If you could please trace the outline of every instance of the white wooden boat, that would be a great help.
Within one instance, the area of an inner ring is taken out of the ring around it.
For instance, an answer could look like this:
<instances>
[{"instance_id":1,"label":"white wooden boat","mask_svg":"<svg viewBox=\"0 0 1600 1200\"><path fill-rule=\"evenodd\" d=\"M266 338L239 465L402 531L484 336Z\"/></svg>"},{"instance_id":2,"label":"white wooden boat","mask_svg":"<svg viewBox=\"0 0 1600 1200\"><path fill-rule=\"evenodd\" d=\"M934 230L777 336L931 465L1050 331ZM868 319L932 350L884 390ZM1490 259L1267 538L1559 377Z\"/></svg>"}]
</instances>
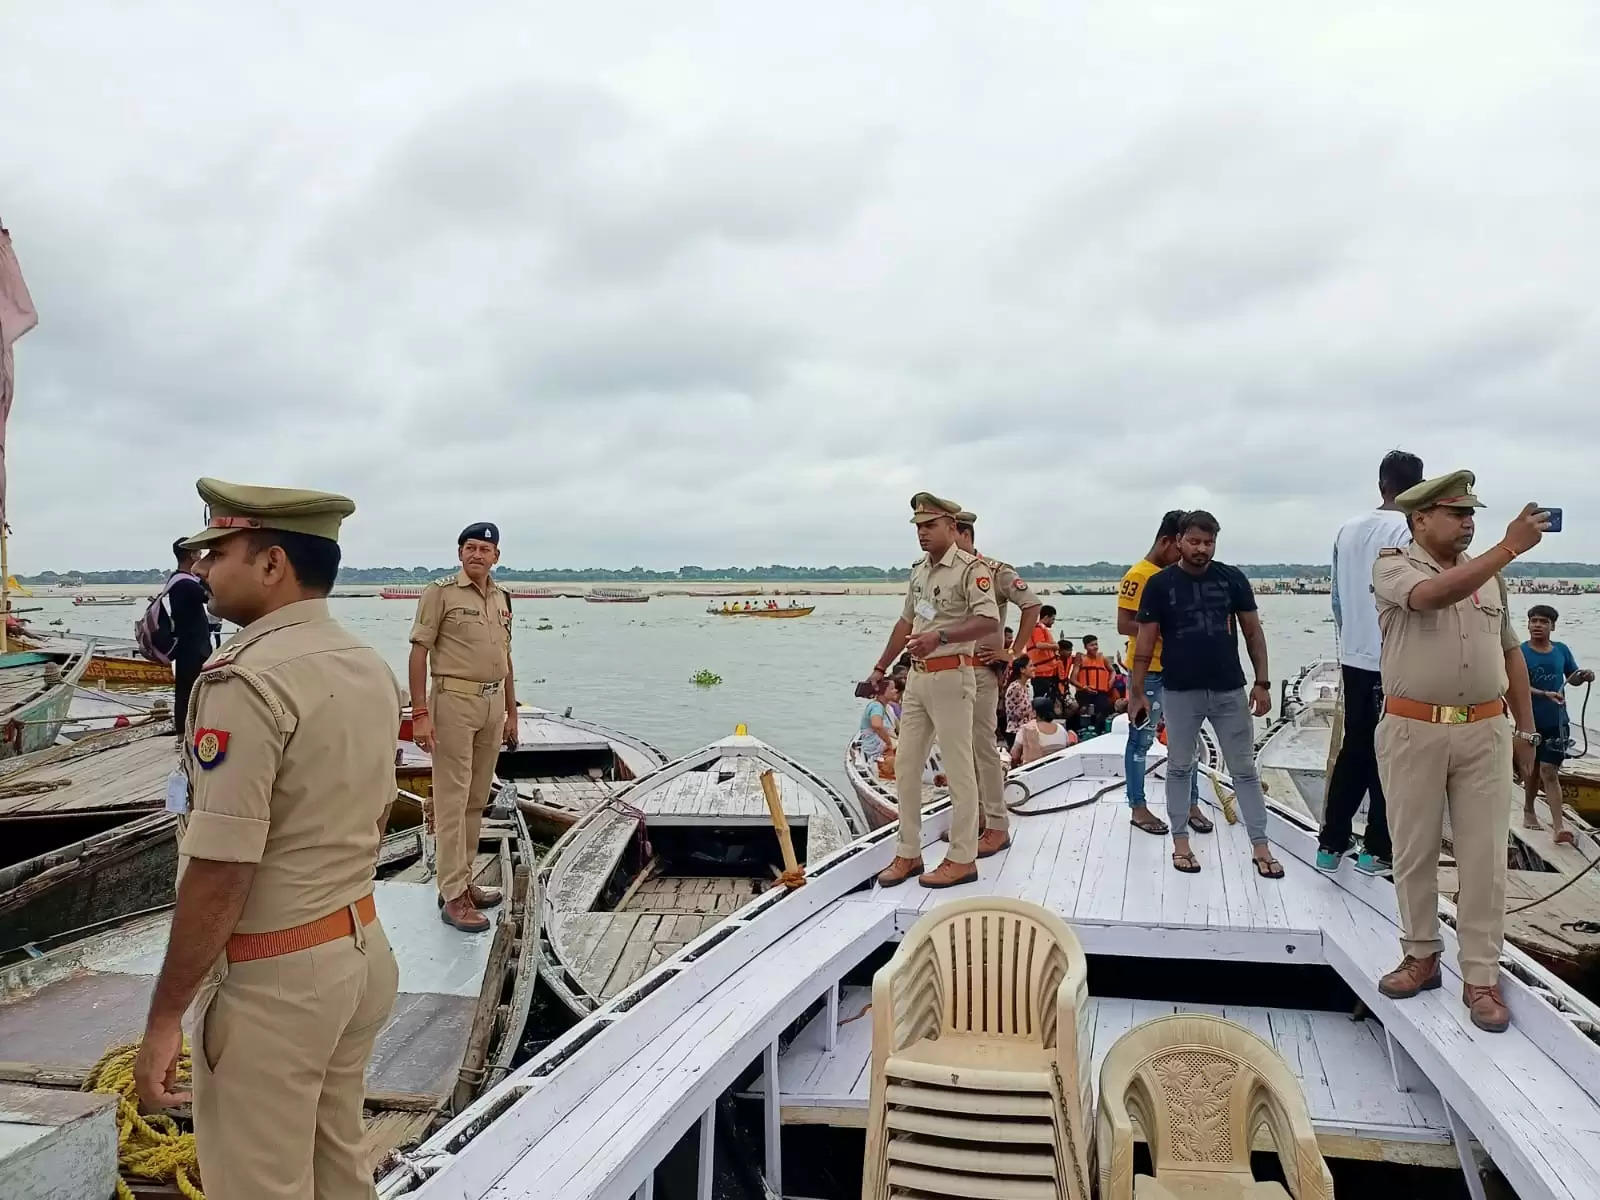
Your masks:
<instances>
[{"instance_id":1,"label":"white wooden boat","mask_svg":"<svg viewBox=\"0 0 1600 1200\"><path fill-rule=\"evenodd\" d=\"M638 588L626 587L598 587L590 590L583 596L586 601L592 603L643 603L649 600L649 595Z\"/></svg>"},{"instance_id":2,"label":"white wooden boat","mask_svg":"<svg viewBox=\"0 0 1600 1200\"><path fill-rule=\"evenodd\" d=\"M868 830L862 808L798 763L741 730L665 766L588 812L553 847L539 870L541 969L550 988L579 1014L591 1010L772 887L782 863L760 776L772 771L799 861L824 859Z\"/></svg>"},{"instance_id":3,"label":"white wooden boat","mask_svg":"<svg viewBox=\"0 0 1600 1200\"><path fill-rule=\"evenodd\" d=\"M1146 1015L1175 1010L1224 1012L1272 1042L1297 1076L1341 1194L1420 1195L1419 1182L1482 1198L1478 1156L1483 1154L1522 1200L1590 1200L1600 1194L1600 1011L1510 946L1503 957L1503 990L1515 1016L1509 1032L1479 1032L1461 1004L1454 935L1446 928L1446 986L1399 1003L1380 996L1376 982L1399 959L1395 891L1386 879L1314 871L1315 833L1295 811L1272 803L1269 831L1288 874L1280 881L1260 880L1248 865L1248 837L1218 814L1215 834L1195 838L1204 869L1192 876L1171 869L1168 842L1131 829L1121 773L1127 725L1120 719L1111 733L1011 772L1007 796L1015 811L1012 847L981 864L978 882L945 892L870 886L894 853L894 829L881 829L810 865L807 885L782 898L766 894L646 973L449 1123L379 1184L384 1200L408 1194L456 1199L652 1197L659 1171L684 1193L708 1200L729 1165L756 1177L750 1196L850 1195L861 1179L861 1142L798 1127L861 1125L867 1102L868 1047L858 988L917 916L942 899L990 893L1038 902L1066 918L1087 952L1096 1023L1088 1052L1098 1059L1116 1034ZM939 860L949 805L937 806L923 829L929 865ZM1201 800L1212 805L1222 781L1209 774Z\"/></svg>"},{"instance_id":4,"label":"white wooden boat","mask_svg":"<svg viewBox=\"0 0 1600 1200\"><path fill-rule=\"evenodd\" d=\"M1293 681L1286 682L1280 705L1280 714L1269 726L1257 743L1257 764L1264 789L1275 799L1319 823L1323 814L1326 773L1330 763L1330 741L1336 720L1340 688L1340 668L1336 660L1317 660L1304 667Z\"/></svg>"},{"instance_id":5,"label":"white wooden boat","mask_svg":"<svg viewBox=\"0 0 1600 1200\"><path fill-rule=\"evenodd\" d=\"M898 819L898 802L894 779L883 779L878 772L876 764L868 760L861 749L860 738L859 734L850 741L845 757L845 769L853 791L860 802L870 827L877 828ZM925 766L923 776L924 805L944 799L947 793L938 749L935 745Z\"/></svg>"},{"instance_id":6,"label":"white wooden boat","mask_svg":"<svg viewBox=\"0 0 1600 1200\"><path fill-rule=\"evenodd\" d=\"M367 1076L367 1148L374 1171L386 1170L394 1151L417 1143L443 1115L463 1109L474 1096L509 1073L527 1019L536 977L524 934L530 896L530 840L517 812L513 809L492 811L483 824L474 880L507 888L507 903L488 913L495 922L493 933L466 938L439 921L431 868L412 837L410 855L390 853L375 888L376 906L399 965L399 992L392 1014L378 1038ZM0 965L0 1085L14 1082L33 1092L42 1107L61 1089L76 1089L104 1051L137 1040L142 1032L151 990L168 941L171 910L164 906L57 945L43 945ZM177 1195L157 1187L152 1195Z\"/></svg>"}]
</instances>

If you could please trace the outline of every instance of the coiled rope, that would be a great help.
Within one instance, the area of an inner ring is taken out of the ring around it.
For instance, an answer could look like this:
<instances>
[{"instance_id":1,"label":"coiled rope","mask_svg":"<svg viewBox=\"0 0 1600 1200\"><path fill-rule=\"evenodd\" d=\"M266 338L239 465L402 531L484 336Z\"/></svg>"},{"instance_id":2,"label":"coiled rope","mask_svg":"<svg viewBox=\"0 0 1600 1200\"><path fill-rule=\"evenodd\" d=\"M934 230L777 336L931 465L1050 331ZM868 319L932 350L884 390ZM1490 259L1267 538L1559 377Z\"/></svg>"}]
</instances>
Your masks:
<instances>
[{"instance_id":1,"label":"coiled rope","mask_svg":"<svg viewBox=\"0 0 1600 1200\"><path fill-rule=\"evenodd\" d=\"M140 1044L130 1043L109 1049L92 1068L82 1090L118 1096L118 1161L117 1200L135 1200L125 1175L156 1182L172 1181L187 1200L206 1200L196 1181L199 1175L194 1133L180 1131L176 1120L168 1114L141 1114L134 1082L134 1065ZM188 1039L184 1038L178 1064L178 1086L187 1089L192 1077Z\"/></svg>"}]
</instances>

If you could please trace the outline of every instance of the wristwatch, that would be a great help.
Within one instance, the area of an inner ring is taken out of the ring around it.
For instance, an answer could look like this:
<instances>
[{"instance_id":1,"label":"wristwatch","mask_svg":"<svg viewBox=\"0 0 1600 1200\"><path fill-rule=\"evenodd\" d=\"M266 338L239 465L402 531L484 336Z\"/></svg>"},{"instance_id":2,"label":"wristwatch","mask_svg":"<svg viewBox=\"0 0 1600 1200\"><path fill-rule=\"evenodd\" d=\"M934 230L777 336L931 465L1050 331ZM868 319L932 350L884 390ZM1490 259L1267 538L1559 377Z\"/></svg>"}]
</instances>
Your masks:
<instances>
[{"instance_id":1,"label":"wristwatch","mask_svg":"<svg viewBox=\"0 0 1600 1200\"><path fill-rule=\"evenodd\" d=\"M1536 748L1542 744L1543 739L1539 733L1520 730L1514 731L1514 737L1524 741Z\"/></svg>"},{"instance_id":2,"label":"wristwatch","mask_svg":"<svg viewBox=\"0 0 1600 1200\"><path fill-rule=\"evenodd\" d=\"M938 633L938 641L940 645L946 645L949 641L948 635L946 630L941 629Z\"/></svg>"}]
</instances>

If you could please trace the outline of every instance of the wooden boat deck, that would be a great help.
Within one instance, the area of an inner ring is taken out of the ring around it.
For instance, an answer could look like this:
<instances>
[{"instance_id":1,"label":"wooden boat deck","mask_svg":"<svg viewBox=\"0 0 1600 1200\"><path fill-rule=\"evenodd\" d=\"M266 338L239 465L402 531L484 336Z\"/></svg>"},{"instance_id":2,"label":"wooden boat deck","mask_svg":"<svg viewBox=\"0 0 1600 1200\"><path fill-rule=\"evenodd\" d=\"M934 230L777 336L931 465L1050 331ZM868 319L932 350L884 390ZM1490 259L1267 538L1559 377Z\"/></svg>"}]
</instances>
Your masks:
<instances>
[{"instance_id":1,"label":"wooden boat deck","mask_svg":"<svg viewBox=\"0 0 1600 1200\"><path fill-rule=\"evenodd\" d=\"M1217 818L1216 833L1195 839L1204 870L1190 877L1170 868L1167 842L1132 829L1120 785L1122 735L1115 733L1012 773L1034 815L1017 816L1011 849L982 863L977 883L936 893L909 885L854 891L893 855L893 830L879 830L815 869L806 888L736 914L606 1005L430 1141L431 1192L466 1197L619 1197L646 1187L655 1167L698 1122L705 1139L716 1099L763 1055L778 1085L767 1097L769 1145L786 1100L778 1052L783 1031L818 1005L839 1010L839 980L934 904L973 895L1000 894L1040 902L1070 920L1089 955L1209 962L1306 964L1331 968L1368 1010L1370 1028L1343 1028L1308 1014L1299 1067L1313 1094L1326 1081L1320 1113L1330 1135L1338 1124L1390 1126L1398 1141L1436 1141L1441 1113L1459 1153L1475 1137L1523 1200L1590 1200L1600 1193L1600 1048L1585 1030L1600 1027L1600 1015L1509 948L1503 988L1515 1018L1508 1033L1486 1034L1473 1027L1460 1000L1453 933L1446 927L1445 986L1401 1003L1380 996L1375 981L1398 960L1398 926L1392 883L1356 874L1348 863L1335 878L1314 871L1315 834L1286 810L1274 810L1269 831L1288 872L1283 881L1260 880L1249 867L1246 832ZM1376 1062L1356 1033L1375 1040L1381 1032L1389 1087L1369 1079L1360 1115L1344 1093ZM939 805L924 823L929 866L941 858L949 806ZM407 1190L392 1176L383 1187L386 1198ZM1123 1013L1103 1006L1107 1024L1107 1035ZM1307 1065L1308 1043L1323 1074Z\"/></svg>"},{"instance_id":2,"label":"wooden boat deck","mask_svg":"<svg viewBox=\"0 0 1600 1200\"><path fill-rule=\"evenodd\" d=\"M90 735L68 746L55 747L24 758L8 760L0 768L0 823L8 819L127 814L163 807L166 781L178 760L170 727L144 727Z\"/></svg>"},{"instance_id":3,"label":"wooden boat deck","mask_svg":"<svg viewBox=\"0 0 1600 1200\"><path fill-rule=\"evenodd\" d=\"M830 787L755 739L736 736L686 757L611 797L590 812L555 845L543 870L542 936L548 948L546 978L570 1006L586 1009L618 992L770 887L772 878L753 879L737 865L722 866L715 858L723 835L741 829L770 830L771 816L759 778L772 769L783 811L806 857L814 861L835 853L866 828ZM647 859L617 895L620 873L628 869L630 848L642 851L646 837L661 840L665 831L699 830L708 854L679 862L664 861L659 853Z\"/></svg>"},{"instance_id":4,"label":"wooden boat deck","mask_svg":"<svg viewBox=\"0 0 1600 1200\"><path fill-rule=\"evenodd\" d=\"M1282 1054L1304 1091L1312 1120L1328 1156L1370 1158L1452 1166L1456 1156L1442 1103L1436 1094L1399 1092L1392 1079L1383 1029L1373 1020L1353 1020L1345 1013L1264 1007L1090 997L1093 1025L1091 1078L1098 1080L1101 1063L1113 1043L1136 1024L1176 1012L1205 1012L1237 1022L1257 1033ZM870 987L842 987L836 1013L831 1006L818 1013L779 1056L779 1085L784 1123L862 1126L866 1124L871 1043ZM828 1021L835 1020L833 1039L828 1038ZM764 1078L754 1088L757 1095L765 1088Z\"/></svg>"}]
</instances>

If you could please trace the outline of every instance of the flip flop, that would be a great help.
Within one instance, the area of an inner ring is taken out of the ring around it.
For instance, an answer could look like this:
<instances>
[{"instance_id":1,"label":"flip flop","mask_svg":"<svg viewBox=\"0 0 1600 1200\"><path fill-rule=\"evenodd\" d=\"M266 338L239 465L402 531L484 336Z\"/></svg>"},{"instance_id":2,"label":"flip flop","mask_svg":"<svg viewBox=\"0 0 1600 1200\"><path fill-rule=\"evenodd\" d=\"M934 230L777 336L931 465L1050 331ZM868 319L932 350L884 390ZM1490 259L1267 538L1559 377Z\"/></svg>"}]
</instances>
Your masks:
<instances>
[{"instance_id":1,"label":"flip flop","mask_svg":"<svg viewBox=\"0 0 1600 1200\"><path fill-rule=\"evenodd\" d=\"M1214 823L1204 816L1198 816L1191 814L1188 818L1189 829L1201 834L1208 834L1214 831Z\"/></svg>"},{"instance_id":2,"label":"flip flop","mask_svg":"<svg viewBox=\"0 0 1600 1200\"><path fill-rule=\"evenodd\" d=\"M1172 859L1174 868L1182 873L1191 874L1198 873L1202 870L1195 856L1191 853L1179 853L1173 852ZM1185 861L1189 865L1184 865Z\"/></svg>"},{"instance_id":3,"label":"flip flop","mask_svg":"<svg viewBox=\"0 0 1600 1200\"><path fill-rule=\"evenodd\" d=\"M1148 822L1142 822L1136 818L1130 818L1130 824L1147 833L1159 836L1164 836L1169 833L1169 826L1151 813Z\"/></svg>"},{"instance_id":4,"label":"flip flop","mask_svg":"<svg viewBox=\"0 0 1600 1200\"><path fill-rule=\"evenodd\" d=\"M1284 871L1281 864L1275 858L1263 859L1252 857L1258 876L1269 879L1283 879Z\"/></svg>"},{"instance_id":5,"label":"flip flop","mask_svg":"<svg viewBox=\"0 0 1600 1200\"><path fill-rule=\"evenodd\" d=\"M1553 840L1556 845L1566 844L1576 846L1576 839L1574 833L1570 830L1563 829L1562 831L1555 835Z\"/></svg>"}]
</instances>

